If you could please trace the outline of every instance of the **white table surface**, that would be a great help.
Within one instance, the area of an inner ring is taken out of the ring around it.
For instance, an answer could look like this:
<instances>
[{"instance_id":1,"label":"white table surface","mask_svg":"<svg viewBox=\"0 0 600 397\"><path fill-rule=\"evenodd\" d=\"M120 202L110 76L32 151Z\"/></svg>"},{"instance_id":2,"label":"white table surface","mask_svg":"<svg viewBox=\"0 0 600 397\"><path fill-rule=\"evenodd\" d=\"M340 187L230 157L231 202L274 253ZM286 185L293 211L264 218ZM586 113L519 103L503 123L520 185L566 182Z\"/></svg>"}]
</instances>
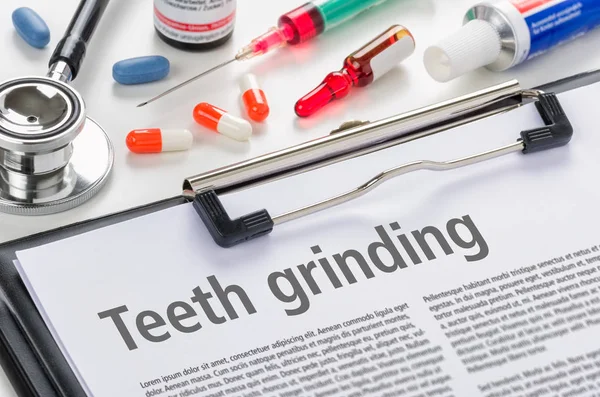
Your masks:
<instances>
[{"instance_id":1,"label":"white table surface","mask_svg":"<svg viewBox=\"0 0 600 397\"><path fill-rule=\"evenodd\" d=\"M116 155L113 173L108 183L97 196L77 209L55 215L40 217L24 217L0 214L0 242L178 195L184 178L208 170L296 144L325 135L344 121L354 119L375 120L515 78L526 88L573 74L600 67L600 29L524 65L502 73L480 70L449 83L437 83L427 75L422 65L424 48L460 25L464 13L474 1L467 0L392 0L343 26L326 33L316 41L258 59L236 64L140 110L135 105L204 69L229 58L250 38L261 33L276 22L278 15L299 5L301 0L239 0L236 29L233 38L220 49L205 53L185 52L169 47L156 36L153 29L151 0L113 0L109 5L92 41L82 71L73 85L85 98L89 115L103 126L113 141ZM0 46L2 50L0 76L5 79L26 75L44 75L51 52L63 33L78 0L2 0L0 11ZM292 110L295 101L320 82L328 72L339 69L343 58L393 24L401 24L410 29L417 41L417 49L414 55L397 68L368 88L357 89L348 97L309 119L298 119ZM257 74L270 101L271 115L265 124L255 128L255 134L249 143L236 142L195 125L190 113L197 102L207 101L238 115L241 111L237 80L246 70ZM133 128L188 128L194 133L194 147L189 152L139 156L128 153L124 143L126 134ZM171 62L171 73L164 81L139 86L120 86L112 80L112 64L121 59L152 54L165 55ZM20 6L32 7L47 21L52 33L51 44L44 50L29 48L16 34L10 20L11 11ZM0 395L6 397L16 395L0 369Z\"/></svg>"}]
</instances>

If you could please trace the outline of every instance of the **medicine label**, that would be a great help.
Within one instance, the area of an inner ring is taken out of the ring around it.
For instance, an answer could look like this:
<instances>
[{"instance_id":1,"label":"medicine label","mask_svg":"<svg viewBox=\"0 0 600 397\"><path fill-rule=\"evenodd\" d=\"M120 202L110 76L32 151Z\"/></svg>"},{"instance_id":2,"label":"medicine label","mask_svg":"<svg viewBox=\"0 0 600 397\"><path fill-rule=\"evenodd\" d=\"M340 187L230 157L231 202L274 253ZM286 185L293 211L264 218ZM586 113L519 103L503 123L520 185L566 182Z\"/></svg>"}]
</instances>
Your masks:
<instances>
[{"instance_id":1,"label":"medicine label","mask_svg":"<svg viewBox=\"0 0 600 397\"><path fill-rule=\"evenodd\" d=\"M526 59L530 59L542 54L554 47L584 34L600 25L600 1L596 0L511 0L512 5L522 14L529 29L531 45Z\"/></svg>"},{"instance_id":2,"label":"medicine label","mask_svg":"<svg viewBox=\"0 0 600 397\"><path fill-rule=\"evenodd\" d=\"M155 25L160 32L169 38L181 42L197 44L214 42L228 35L234 28L236 5L236 0L154 0L154 15Z\"/></svg>"}]
</instances>

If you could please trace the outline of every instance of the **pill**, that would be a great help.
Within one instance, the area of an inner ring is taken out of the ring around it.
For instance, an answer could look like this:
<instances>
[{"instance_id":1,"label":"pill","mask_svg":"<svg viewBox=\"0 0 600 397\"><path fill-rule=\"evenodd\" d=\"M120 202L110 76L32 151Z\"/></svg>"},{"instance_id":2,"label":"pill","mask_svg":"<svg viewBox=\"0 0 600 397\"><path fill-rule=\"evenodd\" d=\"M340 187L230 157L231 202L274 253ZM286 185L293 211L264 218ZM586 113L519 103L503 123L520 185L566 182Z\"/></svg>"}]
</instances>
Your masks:
<instances>
[{"instance_id":1,"label":"pill","mask_svg":"<svg viewBox=\"0 0 600 397\"><path fill-rule=\"evenodd\" d=\"M168 59L162 56L144 56L121 60L113 65L112 73L115 81L124 85L129 85L146 83L160 80L164 78L169 74L170 68L170 63Z\"/></svg>"},{"instance_id":2,"label":"pill","mask_svg":"<svg viewBox=\"0 0 600 397\"><path fill-rule=\"evenodd\" d=\"M43 48L50 42L50 31L44 20L33 10L27 7L22 7L15 10L12 14L12 22L18 34L31 46L37 48Z\"/></svg>"},{"instance_id":3,"label":"pill","mask_svg":"<svg viewBox=\"0 0 600 397\"><path fill-rule=\"evenodd\" d=\"M172 151L183 151L191 148L193 141L193 137L190 131L185 129L167 129L152 128L148 129L137 129L129 132L126 138L126 144L129 150L134 153L156 153Z\"/></svg>"},{"instance_id":4,"label":"pill","mask_svg":"<svg viewBox=\"0 0 600 397\"><path fill-rule=\"evenodd\" d=\"M224 110L210 104L204 102L197 104L193 111L193 116L196 122L201 125L228 137L240 141L247 141L252 135L252 125L247 121L238 117L231 115Z\"/></svg>"},{"instance_id":5,"label":"pill","mask_svg":"<svg viewBox=\"0 0 600 397\"><path fill-rule=\"evenodd\" d=\"M251 74L245 74L240 81L240 86L242 94L242 98L248 117L255 122L262 122L268 117L270 110L265 93L261 88L255 75Z\"/></svg>"}]
</instances>

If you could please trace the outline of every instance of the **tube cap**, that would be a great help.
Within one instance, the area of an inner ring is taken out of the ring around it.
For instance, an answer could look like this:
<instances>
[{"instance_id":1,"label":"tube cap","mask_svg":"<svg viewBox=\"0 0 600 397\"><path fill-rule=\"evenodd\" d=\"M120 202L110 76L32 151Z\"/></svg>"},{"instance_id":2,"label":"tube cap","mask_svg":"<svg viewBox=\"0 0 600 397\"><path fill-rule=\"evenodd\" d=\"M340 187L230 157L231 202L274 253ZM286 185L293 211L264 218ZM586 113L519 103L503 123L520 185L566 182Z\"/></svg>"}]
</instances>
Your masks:
<instances>
[{"instance_id":1,"label":"tube cap","mask_svg":"<svg viewBox=\"0 0 600 397\"><path fill-rule=\"evenodd\" d=\"M470 21L460 29L437 44L426 49L424 56L425 68L432 78L440 82L447 82L468 72L492 63L497 60L501 50L501 41L499 33L493 25L486 21L476 19Z\"/></svg>"}]
</instances>

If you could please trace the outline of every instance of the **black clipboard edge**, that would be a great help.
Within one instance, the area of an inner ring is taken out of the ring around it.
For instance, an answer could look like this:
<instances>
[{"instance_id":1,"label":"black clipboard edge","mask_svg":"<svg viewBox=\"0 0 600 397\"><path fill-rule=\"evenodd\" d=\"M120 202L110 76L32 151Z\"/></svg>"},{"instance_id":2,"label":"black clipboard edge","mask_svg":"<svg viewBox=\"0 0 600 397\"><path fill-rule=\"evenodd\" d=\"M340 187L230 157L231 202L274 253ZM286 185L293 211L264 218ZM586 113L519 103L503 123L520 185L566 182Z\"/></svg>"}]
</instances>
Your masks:
<instances>
[{"instance_id":1,"label":"black clipboard edge","mask_svg":"<svg viewBox=\"0 0 600 397\"><path fill-rule=\"evenodd\" d=\"M46 373L38 361L32 350L23 347L30 345L23 334L22 330L13 316L8 306L4 301L0 301L0 362L7 376L16 392L20 396L36 396L53 395L55 390ZM15 350L16 346L22 346Z\"/></svg>"},{"instance_id":2,"label":"black clipboard edge","mask_svg":"<svg viewBox=\"0 0 600 397\"><path fill-rule=\"evenodd\" d=\"M109 215L72 224L5 243L0 244L0 291L0 329L0 361L18 395L22 397L70 397L87 396L45 324L27 291L13 263L17 251L56 241L186 203L187 199L179 196Z\"/></svg>"}]
</instances>

